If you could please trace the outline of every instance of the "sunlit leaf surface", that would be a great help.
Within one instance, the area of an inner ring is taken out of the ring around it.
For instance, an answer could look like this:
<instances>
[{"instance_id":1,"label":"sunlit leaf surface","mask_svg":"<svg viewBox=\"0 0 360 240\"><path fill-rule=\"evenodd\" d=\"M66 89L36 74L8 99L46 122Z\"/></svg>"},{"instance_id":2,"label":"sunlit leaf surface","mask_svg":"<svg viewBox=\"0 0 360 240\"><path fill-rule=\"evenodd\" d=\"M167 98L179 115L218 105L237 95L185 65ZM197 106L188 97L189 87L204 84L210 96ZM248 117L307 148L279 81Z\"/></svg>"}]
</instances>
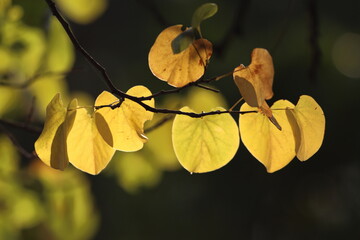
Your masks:
<instances>
[{"instance_id":1,"label":"sunlit leaf surface","mask_svg":"<svg viewBox=\"0 0 360 240\"><path fill-rule=\"evenodd\" d=\"M68 163L67 151L66 144L67 130L64 123L67 113L66 109L63 105L60 95L61 94L57 94L52 100L49 104L46 110L46 115L45 124L42 132L40 136L35 143L35 150L39 158L47 165L52 167L56 169L64 170Z\"/></svg>"},{"instance_id":2,"label":"sunlit leaf surface","mask_svg":"<svg viewBox=\"0 0 360 240\"><path fill-rule=\"evenodd\" d=\"M197 80L204 74L205 66L212 53L212 45L207 39L200 39L196 40L185 50L178 54L174 54L170 43L180 34L182 33L182 25L176 25L167 28L159 34L153 46L151 47L148 58L149 66L153 74L160 79L175 87L181 87L189 83Z\"/></svg>"},{"instance_id":3,"label":"sunlit leaf surface","mask_svg":"<svg viewBox=\"0 0 360 240\"><path fill-rule=\"evenodd\" d=\"M289 110L295 118L298 125L300 134L300 138L298 142L296 151L298 160L304 161L308 159L312 156L318 151L322 144L324 136L325 128L325 118L324 113L322 109L312 97L306 95L302 95L299 100L294 109L295 110Z\"/></svg>"},{"instance_id":4,"label":"sunlit leaf surface","mask_svg":"<svg viewBox=\"0 0 360 240\"><path fill-rule=\"evenodd\" d=\"M251 63L247 68L242 65L234 69L233 77L236 84L239 89L241 94L245 100L250 106L255 107L261 107L265 100L272 98L273 94L272 87L274 74L274 70L272 58L267 49L255 48L252 53L251 58Z\"/></svg>"},{"instance_id":5,"label":"sunlit leaf surface","mask_svg":"<svg viewBox=\"0 0 360 240\"><path fill-rule=\"evenodd\" d=\"M98 116L96 119L96 124L98 125L106 122L110 128L112 138L108 135L104 135L101 133L105 141L111 146L118 150L125 151L136 151L141 149L148 138L144 134L144 123L147 121L152 119L153 113L145 110L142 106L126 98L121 104L121 106L114 109L106 107L97 110ZM96 106L107 105L115 105L119 103L119 99L107 91L103 91L98 97L95 103ZM128 90L127 94L140 97L151 95L150 90L143 86L136 86ZM143 101L150 106L154 106L154 100Z\"/></svg>"},{"instance_id":6,"label":"sunlit leaf surface","mask_svg":"<svg viewBox=\"0 0 360 240\"><path fill-rule=\"evenodd\" d=\"M295 139L293 129L295 123L289 120L285 110L287 108L294 108L293 104L286 100L279 100L272 105L272 113L282 127L281 131L262 113L259 112L255 113L247 113L240 115L239 121L241 138L244 144L251 154L266 167L267 171L270 173L274 172L286 166L295 156ZM251 107L245 102L240 109L242 111L257 111L258 108Z\"/></svg>"},{"instance_id":7,"label":"sunlit leaf surface","mask_svg":"<svg viewBox=\"0 0 360 240\"><path fill-rule=\"evenodd\" d=\"M111 159L115 151L115 150L106 143L98 131L100 131L105 135L111 135L108 127L106 124L100 125L99 130L95 123L96 113L95 114L95 118L91 115L88 112L85 108L79 108L75 98L69 106L67 118L74 118L74 121L68 135L66 140L69 162L79 169L91 174L98 174L105 168Z\"/></svg>"},{"instance_id":8,"label":"sunlit leaf surface","mask_svg":"<svg viewBox=\"0 0 360 240\"><path fill-rule=\"evenodd\" d=\"M216 115L206 116L202 118L193 118L182 115L177 115L174 120L172 132L172 137L174 149L177 157L181 165L190 172L201 173L215 170L227 164L234 156L239 146L239 137L238 128L236 123L230 114L222 114L220 115ZM183 107L181 111L191 112L192 110L187 107ZM218 107L220 108L214 108L213 111L225 109Z\"/></svg>"}]
</instances>

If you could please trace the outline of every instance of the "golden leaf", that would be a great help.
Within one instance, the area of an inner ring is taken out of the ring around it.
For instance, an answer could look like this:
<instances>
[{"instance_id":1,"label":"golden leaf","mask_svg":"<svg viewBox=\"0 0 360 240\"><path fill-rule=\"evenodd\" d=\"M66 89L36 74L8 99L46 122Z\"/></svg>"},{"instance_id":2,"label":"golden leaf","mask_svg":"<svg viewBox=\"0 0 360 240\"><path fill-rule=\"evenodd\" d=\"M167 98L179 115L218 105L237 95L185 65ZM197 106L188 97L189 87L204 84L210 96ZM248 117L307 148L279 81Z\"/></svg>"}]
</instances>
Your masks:
<instances>
[{"instance_id":1,"label":"golden leaf","mask_svg":"<svg viewBox=\"0 0 360 240\"><path fill-rule=\"evenodd\" d=\"M295 139L293 129L294 122L289 120L285 109L290 108L294 108L293 104L286 100L279 100L272 105L272 114L277 120L282 127L282 131L279 131L274 124L269 121L267 116L261 112L253 113L247 113L240 115L239 121L241 138L244 144L251 154L266 167L267 171L270 173L274 172L286 166L295 156ZM246 103L244 103L239 111L257 111L258 108L251 107Z\"/></svg>"},{"instance_id":2,"label":"golden leaf","mask_svg":"<svg viewBox=\"0 0 360 240\"><path fill-rule=\"evenodd\" d=\"M322 144L324 136L325 128L325 118L324 113L322 109L312 97L306 95L302 95L299 100L297 104L293 110L289 110L295 118L298 125L299 135L298 143L296 149L297 157L300 161L304 161L308 159L312 156L318 151Z\"/></svg>"},{"instance_id":3,"label":"golden leaf","mask_svg":"<svg viewBox=\"0 0 360 240\"><path fill-rule=\"evenodd\" d=\"M98 115L96 119L96 124L98 125L105 121L109 125L111 133L111 138L107 135L102 135L104 139L109 145L118 150L130 152L140 150L143 146L147 139L144 133L144 123L147 121L152 119L153 113L145 110L142 106L126 98L121 104L121 106L114 109L107 107L101 108L97 110ZM110 93L105 91L97 97L95 104L97 106L115 104L119 104L119 99ZM128 90L127 94L139 97L151 95L150 90L143 86L136 86ZM142 101L146 104L153 107L154 105L154 100Z\"/></svg>"},{"instance_id":4,"label":"golden leaf","mask_svg":"<svg viewBox=\"0 0 360 240\"><path fill-rule=\"evenodd\" d=\"M162 80L175 87L181 87L197 80L203 76L205 69L205 67L212 54L212 45L207 39L197 39L186 49L178 54L174 54L171 45L172 40L182 33L182 25L174 25L163 30L159 35L150 50L148 58L149 66L154 76Z\"/></svg>"},{"instance_id":5,"label":"golden leaf","mask_svg":"<svg viewBox=\"0 0 360 240\"><path fill-rule=\"evenodd\" d=\"M85 108L79 108L75 98L69 105L67 118L68 117L75 119L66 140L68 157L70 163L79 169L83 171L94 175L100 173L108 164L115 152L115 150L106 143L100 133L100 132L104 135L110 135L109 127L103 124L99 130L95 123L96 115L99 113L94 113L95 117L89 114Z\"/></svg>"}]
</instances>

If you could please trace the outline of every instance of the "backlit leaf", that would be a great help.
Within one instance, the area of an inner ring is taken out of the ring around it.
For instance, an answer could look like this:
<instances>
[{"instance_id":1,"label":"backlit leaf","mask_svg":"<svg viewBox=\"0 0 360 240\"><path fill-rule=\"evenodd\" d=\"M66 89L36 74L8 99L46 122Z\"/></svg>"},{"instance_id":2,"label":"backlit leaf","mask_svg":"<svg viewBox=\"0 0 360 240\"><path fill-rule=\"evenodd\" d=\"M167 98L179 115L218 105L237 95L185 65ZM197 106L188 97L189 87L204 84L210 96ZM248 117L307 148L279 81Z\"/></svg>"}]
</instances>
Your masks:
<instances>
[{"instance_id":1,"label":"backlit leaf","mask_svg":"<svg viewBox=\"0 0 360 240\"><path fill-rule=\"evenodd\" d=\"M240 115L239 121L241 138L244 144L251 154L266 167L267 171L270 173L274 172L286 166L295 156L295 139L293 129L294 122L289 120L285 110L287 108L294 108L293 104L286 100L280 100L275 102L271 108L273 115L281 126L282 130L277 129L275 125L270 122L267 116L260 112L254 113L247 113ZM240 109L242 111L257 111L258 108L251 107L245 102Z\"/></svg>"},{"instance_id":2,"label":"backlit leaf","mask_svg":"<svg viewBox=\"0 0 360 240\"><path fill-rule=\"evenodd\" d=\"M220 115L212 115L201 118L192 118L188 116L181 115L177 115L174 120L172 132L172 137L175 153L181 165L190 172L200 173L212 171L220 168L227 164L234 156L239 146L239 137L238 128L236 123L230 114L222 114ZM188 107L183 107L181 111L191 112L192 110ZM219 107L211 110L226 110Z\"/></svg>"},{"instance_id":3,"label":"backlit leaf","mask_svg":"<svg viewBox=\"0 0 360 240\"><path fill-rule=\"evenodd\" d=\"M302 95L294 109L295 110L289 110L295 118L299 128L300 134L300 138L297 150L296 148L297 157L299 160L304 161L308 159L316 153L319 149L321 147L324 136L325 128L325 118L324 113L322 109L312 97L306 95Z\"/></svg>"},{"instance_id":4,"label":"backlit leaf","mask_svg":"<svg viewBox=\"0 0 360 240\"><path fill-rule=\"evenodd\" d=\"M56 94L49 104L46 109L46 115L45 124L42 132L40 136L35 143L35 150L39 158L47 165L53 168L63 170L65 169L68 163L66 144L67 130L64 123L66 116L67 112L63 105L60 94Z\"/></svg>"},{"instance_id":5,"label":"backlit leaf","mask_svg":"<svg viewBox=\"0 0 360 240\"><path fill-rule=\"evenodd\" d=\"M98 116L96 119L96 124L98 125L105 121L109 125L112 137L110 139L109 135L104 135L100 132L107 143L115 149L123 151L136 151L141 149L148 138L144 134L144 123L147 121L152 119L153 113L145 110L142 106L126 98L122 103L120 107L113 109L107 107L97 110ZM110 93L105 91L98 96L98 97L95 103L96 106L115 104L119 104L119 99ZM127 94L139 97L151 95L150 90L143 86L135 86L127 91ZM154 107L154 100L143 101L148 105Z\"/></svg>"},{"instance_id":6,"label":"backlit leaf","mask_svg":"<svg viewBox=\"0 0 360 240\"><path fill-rule=\"evenodd\" d=\"M148 60L149 66L154 76L162 80L175 87L181 87L189 83L197 80L204 75L205 67L212 54L212 45L207 39L197 39L185 50L177 54L174 54L170 43L180 34L182 33L182 25L176 25L167 28L160 33L152 47L149 53Z\"/></svg>"},{"instance_id":7,"label":"backlit leaf","mask_svg":"<svg viewBox=\"0 0 360 240\"><path fill-rule=\"evenodd\" d=\"M241 94L245 100L250 106L255 107L261 107L265 100L271 99L273 95L272 87L274 74L274 70L272 58L268 51L265 49L259 48L255 48L252 53L251 58L251 63L247 68L242 65L234 69L233 77L236 84Z\"/></svg>"},{"instance_id":8,"label":"backlit leaf","mask_svg":"<svg viewBox=\"0 0 360 240\"><path fill-rule=\"evenodd\" d=\"M199 28L202 21L207 19L215 15L218 10L218 8L217 4L213 3L206 3L197 8L193 15L192 20L192 24L191 24L193 28Z\"/></svg>"},{"instance_id":9,"label":"backlit leaf","mask_svg":"<svg viewBox=\"0 0 360 240\"><path fill-rule=\"evenodd\" d=\"M100 173L107 165L111 159L115 151L115 150L106 143L98 131L102 131L103 135L111 136L109 128L103 123L99 129L95 123L96 115L99 113L94 113L95 117L89 114L85 108L79 108L75 98L69 105L68 113L68 117L75 119L66 140L69 162L79 169L86 172L94 175Z\"/></svg>"}]
</instances>

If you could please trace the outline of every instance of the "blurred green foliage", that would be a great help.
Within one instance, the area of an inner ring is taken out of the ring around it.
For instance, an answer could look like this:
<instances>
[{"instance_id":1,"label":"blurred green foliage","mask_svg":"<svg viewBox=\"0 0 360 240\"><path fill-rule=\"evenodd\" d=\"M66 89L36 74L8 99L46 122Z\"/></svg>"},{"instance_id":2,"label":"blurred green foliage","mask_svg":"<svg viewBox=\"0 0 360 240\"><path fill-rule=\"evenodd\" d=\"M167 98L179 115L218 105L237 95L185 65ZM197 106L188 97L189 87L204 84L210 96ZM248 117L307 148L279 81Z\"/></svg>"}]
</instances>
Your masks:
<instances>
[{"instance_id":1,"label":"blurred green foliage","mask_svg":"<svg viewBox=\"0 0 360 240\"><path fill-rule=\"evenodd\" d=\"M308 72L311 57L309 13L307 7L308 1L292 1L282 0L275 2L251 1L242 16L238 32L226 43L221 56L215 52L207 73L209 77L227 72L240 63L249 64L251 50L255 47L264 47L272 50L275 66L274 92L277 97L296 101L295 97L305 93L314 96L323 107L328 120L327 131L322 149L310 162L302 164L293 161L284 172L268 175L252 157L244 151L225 168L217 172L204 175L190 175L183 171L170 174L166 172L147 174L157 176L152 180L142 177L134 183L128 184L130 192L139 193L129 195L118 187L117 178L122 186L121 175L115 173L113 178L105 174L92 179L76 171L68 170L59 174L51 173L37 160L33 163L20 158L14 146L4 135L0 138L0 239L70 239L71 234L78 239L239 239L358 239L360 235L358 224L360 220L360 169L357 147L360 143L357 118L360 84L359 80L345 76L335 66L333 56L338 56L339 48L333 50L335 42L347 33L359 35L359 1L346 0L339 4L330 4L318 0L319 36L318 40L322 54L316 82L310 82ZM98 94L105 88L99 78L81 58L67 62L63 68L67 76L51 76L50 85L24 88L5 87L3 83L19 85L40 74L37 78L50 78L44 72L45 63L54 50L47 49L51 41L50 33L56 28L49 18L50 13L43 1L0 0L0 118L24 120L31 105L31 99L37 90L45 94L57 91L77 97L83 93L87 99ZM79 26L74 19L70 19L74 31L84 45L104 65L114 81L122 89L127 89L136 84L143 84L155 90L164 89L165 84L154 79L147 67L147 54L158 33L165 27L157 21L158 17L143 1L110 1L106 13L87 26ZM237 12L237 6L248 1L217 1L219 12L202 26L202 34L219 46L230 28ZM150 1L158 10L169 26L191 19L192 10L206 1L199 0ZM178 169L178 163L164 149L160 159L153 159L154 152L146 149L138 162L152 159L144 164L146 169ZM227 102L234 103L239 96L230 78L215 84L226 97ZM47 102L42 99L36 102L36 120L40 122ZM32 150L33 138L24 132L18 134L25 144ZM129 160L121 163L120 172L130 166ZM67 49L58 53L64 59L71 54ZM156 137L155 131L149 133L149 146ZM108 175L119 168L108 165ZM158 182L157 188L144 189L140 186L151 186ZM59 32L53 39L65 39ZM65 40L55 44L65 48ZM161 128L171 128L171 120ZM158 148L170 140L154 145ZM161 105L166 106L166 99L161 99ZM350 59L343 54L342 59L346 62ZM173 161L163 163L167 157ZM41 46L30 46L38 43L45 44ZM5 33L4 28L13 30ZM115 166L119 163L112 161Z\"/></svg>"}]
</instances>

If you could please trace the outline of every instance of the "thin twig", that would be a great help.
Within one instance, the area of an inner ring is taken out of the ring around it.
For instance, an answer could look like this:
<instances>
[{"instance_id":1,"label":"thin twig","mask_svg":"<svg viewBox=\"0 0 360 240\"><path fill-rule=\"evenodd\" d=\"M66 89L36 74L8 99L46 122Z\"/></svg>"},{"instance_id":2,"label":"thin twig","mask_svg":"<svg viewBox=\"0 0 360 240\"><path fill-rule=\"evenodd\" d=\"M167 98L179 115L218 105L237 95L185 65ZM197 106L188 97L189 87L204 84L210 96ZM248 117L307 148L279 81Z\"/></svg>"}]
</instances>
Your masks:
<instances>
[{"instance_id":1,"label":"thin twig","mask_svg":"<svg viewBox=\"0 0 360 240\"><path fill-rule=\"evenodd\" d=\"M20 154L24 156L24 157L28 159L32 159L36 158L36 154L35 156L34 154L29 152L24 148L21 145L13 134L9 131L8 130L3 124L0 124L0 131L4 133L10 140L16 148Z\"/></svg>"},{"instance_id":2,"label":"thin twig","mask_svg":"<svg viewBox=\"0 0 360 240\"><path fill-rule=\"evenodd\" d=\"M0 79L0 86L6 86L19 89L23 89L26 88L32 84L38 79L41 77L46 76L64 76L68 74L68 72L46 72L42 73L39 73L31 77L25 81L23 82L13 81L9 81Z\"/></svg>"},{"instance_id":3,"label":"thin twig","mask_svg":"<svg viewBox=\"0 0 360 240\"><path fill-rule=\"evenodd\" d=\"M66 20L62 17L57 8L55 4L52 0L45 0L51 10L53 14L58 20L61 24L72 42L75 48L81 52L84 57L88 60L90 64L94 66L101 74L108 87L113 94L117 96L122 100L125 98L135 102L144 108L145 110L156 113L173 114L186 115L195 118L200 118L205 116L212 115L228 113L237 113L242 114L247 112L233 111L217 111L197 113L189 112L185 112L176 110L166 109L161 109L152 107L144 103L143 101L151 99L155 97L155 94L150 96L138 97L130 95L116 88L112 81L108 75L104 67L99 63L84 49L75 36ZM166 91L162 91L156 94L156 96L167 94L171 92L176 92L181 90L188 86L185 86L182 88ZM199 81L189 84L189 86L195 84L203 80L201 78ZM101 106L102 107L108 106L109 107L114 107L110 104ZM250 0L243 0L248 1Z\"/></svg>"},{"instance_id":4,"label":"thin twig","mask_svg":"<svg viewBox=\"0 0 360 240\"><path fill-rule=\"evenodd\" d=\"M75 36L72 31L69 24L68 23L61 15L58 10L55 3L51 0L45 0L53 14L58 20L61 24L72 42L75 48L82 53L82 54L90 63L92 65L100 72L102 76L110 90L114 93L117 93L122 92L118 89L117 89L111 80L106 71L104 67L100 64L84 49Z\"/></svg>"},{"instance_id":5,"label":"thin twig","mask_svg":"<svg viewBox=\"0 0 360 240\"><path fill-rule=\"evenodd\" d=\"M174 118L174 115L167 115L161 119L157 122L151 126L147 128L144 130L146 134L156 129Z\"/></svg>"},{"instance_id":6,"label":"thin twig","mask_svg":"<svg viewBox=\"0 0 360 240\"><path fill-rule=\"evenodd\" d=\"M39 134L41 133L42 129L36 126L33 126L26 123L21 122L17 122L3 119L0 119L0 124L5 125L11 127L20 129L25 130L32 133Z\"/></svg>"}]
</instances>

